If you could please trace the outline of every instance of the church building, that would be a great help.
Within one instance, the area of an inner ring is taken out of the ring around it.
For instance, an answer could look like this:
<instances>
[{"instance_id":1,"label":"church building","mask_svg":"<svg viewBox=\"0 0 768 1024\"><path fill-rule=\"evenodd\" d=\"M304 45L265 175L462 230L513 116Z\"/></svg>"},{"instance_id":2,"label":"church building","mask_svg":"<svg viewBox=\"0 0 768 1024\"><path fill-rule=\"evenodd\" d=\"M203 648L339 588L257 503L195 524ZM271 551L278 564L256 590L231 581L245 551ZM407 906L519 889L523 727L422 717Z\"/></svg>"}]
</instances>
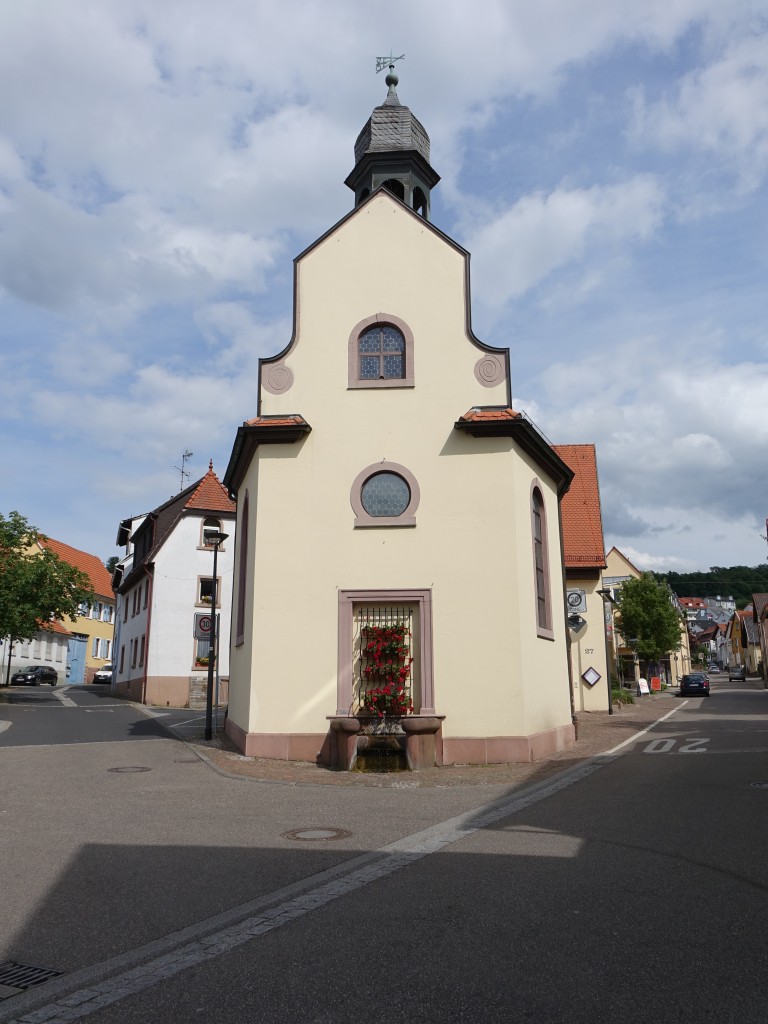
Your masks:
<instances>
[{"instance_id":1,"label":"church building","mask_svg":"<svg viewBox=\"0 0 768 1024\"><path fill-rule=\"evenodd\" d=\"M354 209L296 258L293 333L283 352L260 361L256 415L239 427L223 482L238 503L227 733L245 755L311 761L348 769L382 729L404 748L410 768L461 762L496 763L533 760L571 745L575 738L565 610L560 504L574 473L531 421L512 407L509 351L478 340L470 326L469 253L430 222L430 196L440 178L430 164L430 140L422 124L399 100L391 67L386 100L374 110L355 142L355 165L345 182L354 193Z\"/></svg>"}]
</instances>

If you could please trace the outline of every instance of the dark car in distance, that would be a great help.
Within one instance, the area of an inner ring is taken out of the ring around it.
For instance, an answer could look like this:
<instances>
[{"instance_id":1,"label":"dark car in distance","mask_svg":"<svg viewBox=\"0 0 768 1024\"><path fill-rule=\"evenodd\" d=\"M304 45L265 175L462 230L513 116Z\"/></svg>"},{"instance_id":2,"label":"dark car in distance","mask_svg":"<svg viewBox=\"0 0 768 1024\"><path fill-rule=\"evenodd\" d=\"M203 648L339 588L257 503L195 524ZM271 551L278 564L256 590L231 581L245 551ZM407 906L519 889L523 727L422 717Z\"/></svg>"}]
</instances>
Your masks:
<instances>
[{"instance_id":1,"label":"dark car in distance","mask_svg":"<svg viewBox=\"0 0 768 1024\"><path fill-rule=\"evenodd\" d=\"M746 669L744 665L740 666L732 666L728 671L728 677L729 681L746 681Z\"/></svg>"},{"instance_id":2,"label":"dark car in distance","mask_svg":"<svg viewBox=\"0 0 768 1024\"><path fill-rule=\"evenodd\" d=\"M680 695L710 695L710 685L708 677L703 673L690 673L682 676L680 684Z\"/></svg>"},{"instance_id":3,"label":"dark car in distance","mask_svg":"<svg viewBox=\"0 0 768 1024\"><path fill-rule=\"evenodd\" d=\"M50 666L36 665L31 665L26 669L15 672L11 679L11 685L39 685L42 683L47 683L54 687L58 684L58 676L56 670Z\"/></svg>"}]
</instances>

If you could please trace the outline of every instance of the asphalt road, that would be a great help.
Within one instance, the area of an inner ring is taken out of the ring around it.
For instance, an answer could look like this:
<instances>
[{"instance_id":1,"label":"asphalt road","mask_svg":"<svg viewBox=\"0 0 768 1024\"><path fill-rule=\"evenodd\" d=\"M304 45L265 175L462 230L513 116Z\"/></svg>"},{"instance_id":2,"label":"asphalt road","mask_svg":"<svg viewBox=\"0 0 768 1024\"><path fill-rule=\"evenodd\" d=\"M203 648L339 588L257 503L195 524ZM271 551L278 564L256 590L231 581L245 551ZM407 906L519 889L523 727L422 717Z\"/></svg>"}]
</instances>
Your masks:
<instances>
[{"instance_id":1,"label":"asphalt road","mask_svg":"<svg viewBox=\"0 0 768 1024\"><path fill-rule=\"evenodd\" d=\"M3 885L0 958L61 972L61 976L0 1001L0 1021L181 1022L192 1020L266 1022L450 1021L527 1022L765 1022L766 1018L768 887L768 691L719 681L710 697L682 700L674 714L612 755L525 790L497 787L373 789L272 785L222 776L142 712L92 691L42 692L36 702L0 706L0 769L0 846Z\"/></svg>"}]
</instances>

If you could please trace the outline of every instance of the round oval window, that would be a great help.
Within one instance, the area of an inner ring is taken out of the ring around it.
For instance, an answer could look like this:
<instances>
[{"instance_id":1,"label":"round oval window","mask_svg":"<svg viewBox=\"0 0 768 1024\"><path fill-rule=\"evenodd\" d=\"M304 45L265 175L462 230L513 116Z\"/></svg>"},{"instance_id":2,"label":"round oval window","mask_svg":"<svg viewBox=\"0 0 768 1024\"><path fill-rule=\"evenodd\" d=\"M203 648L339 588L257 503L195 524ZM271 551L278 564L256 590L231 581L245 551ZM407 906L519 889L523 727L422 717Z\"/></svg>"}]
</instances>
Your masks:
<instances>
[{"instance_id":1,"label":"round oval window","mask_svg":"<svg viewBox=\"0 0 768 1024\"><path fill-rule=\"evenodd\" d=\"M401 476L390 472L382 472L373 475L366 480L361 489L361 500L363 507L367 514L373 517L396 517L402 515L410 504L411 494L409 486Z\"/></svg>"}]
</instances>

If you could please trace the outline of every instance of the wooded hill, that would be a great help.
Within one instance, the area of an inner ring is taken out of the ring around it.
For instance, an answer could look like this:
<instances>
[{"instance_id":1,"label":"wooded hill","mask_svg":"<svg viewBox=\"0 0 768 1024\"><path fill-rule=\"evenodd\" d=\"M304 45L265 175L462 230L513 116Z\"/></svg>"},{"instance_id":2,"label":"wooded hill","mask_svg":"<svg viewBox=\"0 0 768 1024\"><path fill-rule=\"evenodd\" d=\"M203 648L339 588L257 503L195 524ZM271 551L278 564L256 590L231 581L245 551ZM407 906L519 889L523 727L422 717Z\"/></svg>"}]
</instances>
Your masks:
<instances>
[{"instance_id":1,"label":"wooded hill","mask_svg":"<svg viewBox=\"0 0 768 1024\"><path fill-rule=\"evenodd\" d=\"M768 593L768 563L754 566L711 567L709 572L702 571L687 573L670 572L653 574L657 580L666 582L678 597L692 597L711 598L732 596L738 608L743 608L752 601L752 593Z\"/></svg>"}]
</instances>

